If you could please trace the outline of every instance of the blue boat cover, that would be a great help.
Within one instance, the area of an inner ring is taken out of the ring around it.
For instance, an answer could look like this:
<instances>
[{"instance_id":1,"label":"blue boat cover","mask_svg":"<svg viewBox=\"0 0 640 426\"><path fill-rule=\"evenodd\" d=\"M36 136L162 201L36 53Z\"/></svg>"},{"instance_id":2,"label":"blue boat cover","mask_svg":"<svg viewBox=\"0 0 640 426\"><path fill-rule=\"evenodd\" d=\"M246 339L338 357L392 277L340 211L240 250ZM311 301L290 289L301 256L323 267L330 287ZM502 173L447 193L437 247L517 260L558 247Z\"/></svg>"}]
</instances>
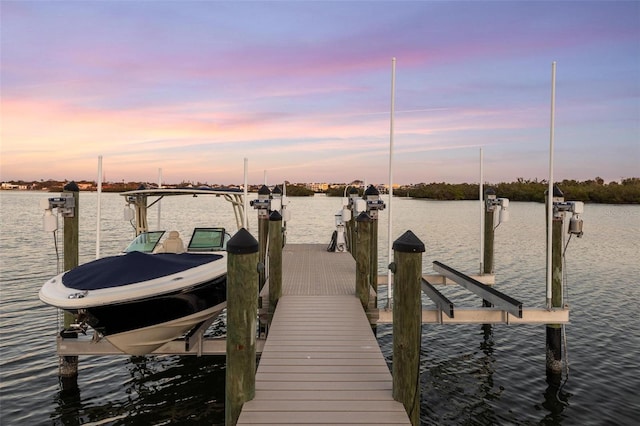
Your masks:
<instances>
[{"instance_id":1,"label":"blue boat cover","mask_svg":"<svg viewBox=\"0 0 640 426\"><path fill-rule=\"evenodd\" d=\"M177 254L168 253L156 254L150 254L134 251L121 255L102 258L79 266L64 274L62 280L65 287L81 290L94 290L124 286L166 276L221 259L223 255L215 254L191 254L187 253Z\"/></svg>"}]
</instances>

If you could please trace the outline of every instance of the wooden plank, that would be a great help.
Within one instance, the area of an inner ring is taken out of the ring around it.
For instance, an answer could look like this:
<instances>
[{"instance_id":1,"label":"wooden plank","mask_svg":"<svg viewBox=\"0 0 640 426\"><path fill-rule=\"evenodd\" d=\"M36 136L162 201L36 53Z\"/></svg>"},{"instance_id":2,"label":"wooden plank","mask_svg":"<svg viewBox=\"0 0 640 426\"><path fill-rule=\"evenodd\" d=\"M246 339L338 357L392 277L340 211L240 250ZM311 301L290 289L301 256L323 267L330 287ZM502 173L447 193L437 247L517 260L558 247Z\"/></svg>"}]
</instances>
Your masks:
<instances>
[{"instance_id":1,"label":"wooden plank","mask_svg":"<svg viewBox=\"0 0 640 426\"><path fill-rule=\"evenodd\" d=\"M299 351L294 353L285 351L279 352L272 351L264 352L261 357L261 362L265 359L289 359L293 358L295 359L306 358L310 360L317 359L323 359L327 360L334 359L380 359L380 355L375 352L369 352L365 353L359 352L347 352L333 353L329 352L319 353L313 352L306 350L308 351Z\"/></svg>"},{"instance_id":2,"label":"wooden plank","mask_svg":"<svg viewBox=\"0 0 640 426\"><path fill-rule=\"evenodd\" d=\"M238 424L298 424L364 424L371 425L380 424L384 425L403 424L409 424L406 420L406 414L398 411L376 412L336 411L304 411L306 412L294 411L274 412L268 411L242 411Z\"/></svg>"},{"instance_id":3,"label":"wooden plank","mask_svg":"<svg viewBox=\"0 0 640 426\"><path fill-rule=\"evenodd\" d=\"M256 381L256 390L295 390L318 391L316 392L331 390L388 390L390 399L391 397L392 383L390 379L387 381L363 381L341 382L339 385L335 383L325 382L279 382L275 381L271 382Z\"/></svg>"},{"instance_id":4,"label":"wooden plank","mask_svg":"<svg viewBox=\"0 0 640 426\"><path fill-rule=\"evenodd\" d=\"M302 390L291 391L289 390L268 390L270 391L256 390L255 401L262 401L266 400L273 401L295 401L299 400L330 401L384 401L389 400L390 394L388 390L382 390L366 389L364 390L333 390L321 392L317 390L306 391Z\"/></svg>"},{"instance_id":5,"label":"wooden plank","mask_svg":"<svg viewBox=\"0 0 640 426\"><path fill-rule=\"evenodd\" d=\"M324 373L359 374L369 374L373 373L377 374L388 373L388 369L386 365L382 366L378 364L374 365L344 365L341 361L339 365L326 364L324 365L311 365L303 364L293 365L289 364L285 365L263 365L261 369L261 374L306 373L320 374Z\"/></svg>"},{"instance_id":6,"label":"wooden plank","mask_svg":"<svg viewBox=\"0 0 640 426\"><path fill-rule=\"evenodd\" d=\"M286 401L278 400L272 401L258 400L254 400L247 403L245 409L249 411L320 411L324 412L331 411L362 411L366 412L395 411L404 411L403 405L391 400L360 400L358 401L346 400L335 401L331 400L308 400Z\"/></svg>"}]
</instances>

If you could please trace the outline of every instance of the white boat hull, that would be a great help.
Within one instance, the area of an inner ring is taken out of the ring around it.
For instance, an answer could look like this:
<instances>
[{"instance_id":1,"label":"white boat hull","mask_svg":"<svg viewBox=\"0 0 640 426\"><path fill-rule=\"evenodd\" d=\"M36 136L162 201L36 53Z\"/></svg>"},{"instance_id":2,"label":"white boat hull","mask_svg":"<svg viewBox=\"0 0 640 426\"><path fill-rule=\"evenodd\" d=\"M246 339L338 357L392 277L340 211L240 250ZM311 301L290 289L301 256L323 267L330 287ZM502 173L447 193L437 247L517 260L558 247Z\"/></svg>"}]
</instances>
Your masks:
<instances>
[{"instance_id":1,"label":"white boat hull","mask_svg":"<svg viewBox=\"0 0 640 426\"><path fill-rule=\"evenodd\" d=\"M183 335L200 323L208 319L219 315L226 306L226 301L212 307L189 316L181 318L160 324L106 336L107 340L118 349L127 354L139 356L151 353L166 343L175 339Z\"/></svg>"}]
</instances>

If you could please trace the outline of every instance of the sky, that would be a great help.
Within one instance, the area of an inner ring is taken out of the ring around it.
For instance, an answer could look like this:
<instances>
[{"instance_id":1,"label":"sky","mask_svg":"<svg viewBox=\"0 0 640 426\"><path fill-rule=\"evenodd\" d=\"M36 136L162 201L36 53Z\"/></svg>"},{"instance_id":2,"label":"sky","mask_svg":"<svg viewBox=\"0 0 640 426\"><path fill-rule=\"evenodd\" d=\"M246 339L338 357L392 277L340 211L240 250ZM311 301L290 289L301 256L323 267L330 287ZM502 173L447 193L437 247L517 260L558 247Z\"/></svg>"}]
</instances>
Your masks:
<instances>
[{"instance_id":1,"label":"sky","mask_svg":"<svg viewBox=\"0 0 640 426\"><path fill-rule=\"evenodd\" d=\"M262 1L0 1L0 180L96 180L99 155L106 181L158 181L160 169L163 182L242 183L246 157L250 183L309 182L389 182L390 157L394 184L479 182L481 151L485 183L549 178L552 66L556 62L556 85L553 180L603 178L606 182L640 176L640 1ZM395 91L392 87L392 59L395 58Z\"/></svg>"}]
</instances>

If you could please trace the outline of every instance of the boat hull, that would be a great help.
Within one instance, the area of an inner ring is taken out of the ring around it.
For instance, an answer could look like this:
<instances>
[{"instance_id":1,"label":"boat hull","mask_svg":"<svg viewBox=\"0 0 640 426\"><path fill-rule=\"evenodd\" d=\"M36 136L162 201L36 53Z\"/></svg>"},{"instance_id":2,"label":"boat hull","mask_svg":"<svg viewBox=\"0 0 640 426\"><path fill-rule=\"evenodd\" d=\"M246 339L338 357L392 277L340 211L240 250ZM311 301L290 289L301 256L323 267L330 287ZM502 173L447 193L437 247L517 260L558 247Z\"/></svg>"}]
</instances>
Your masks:
<instances>
[{"instance_id":1,"label":"boat hull","mask_svg":"<svg viewBox=\"0 0 640 426\"><path fill-rule=\"evenodd\" d=\"M201 322L219 314L226 305L226 253L210 254L147 254L132 252L124 255L100 259L78 267L55 277L45 283L39 294L41 301L77 315L77 322L91 327L125 353L139 355L150 353L167 342L181 336Z\"/></svg>"},{"instance_id":2,"label":"boat hull","mask_svg":"<svg viewBox=\"0 0 640 426\"><path fill-rule=\"evenodd\" d=\"M151 353L166 343L186 333L202 322L213 317L219 315L226 306L226 301L194 314L185 317L159 324L105 336L110 343L121 351L131 355L135 355L139 356Z\"/></svg>"},{"instance_id":3,"label":"boat hull","mask_svg":"<svg viewBox=\"0 0 640 426\"><path fill-rule=\"evenodd\" d=\"M126 353L133 355L142 355L150 353L164 344L183 335L201 322L217 315L226 307L226 274L192 288L161 296L125 303L91 307L78 311L86 323L100 333L116 347Z\"/></svg>"}]
</instances>

